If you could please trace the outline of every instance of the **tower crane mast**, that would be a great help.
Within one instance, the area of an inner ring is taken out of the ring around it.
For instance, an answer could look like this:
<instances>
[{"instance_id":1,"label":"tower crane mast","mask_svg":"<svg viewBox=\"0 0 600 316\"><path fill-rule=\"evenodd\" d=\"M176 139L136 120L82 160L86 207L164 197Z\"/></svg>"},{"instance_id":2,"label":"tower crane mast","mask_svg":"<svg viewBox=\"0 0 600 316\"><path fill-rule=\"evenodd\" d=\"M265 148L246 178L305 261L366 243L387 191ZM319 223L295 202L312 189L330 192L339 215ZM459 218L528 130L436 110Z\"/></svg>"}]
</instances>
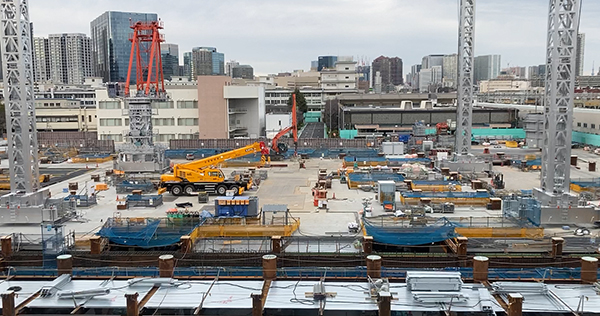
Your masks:
<instances>
[{"instance_id":1,"label":"tower crane mast","mask_svg":"<svg viewBox=\"0 0 600 316\"><path fill-rule=\"evenodd\" d=\"M458 78L457 101L457 117L456 140L455 149L457 156L470 154L471 150L473 94L474 41L475 21L475 0L460 0L459 34L458 57Z\"/></svg>"}]
</instances>

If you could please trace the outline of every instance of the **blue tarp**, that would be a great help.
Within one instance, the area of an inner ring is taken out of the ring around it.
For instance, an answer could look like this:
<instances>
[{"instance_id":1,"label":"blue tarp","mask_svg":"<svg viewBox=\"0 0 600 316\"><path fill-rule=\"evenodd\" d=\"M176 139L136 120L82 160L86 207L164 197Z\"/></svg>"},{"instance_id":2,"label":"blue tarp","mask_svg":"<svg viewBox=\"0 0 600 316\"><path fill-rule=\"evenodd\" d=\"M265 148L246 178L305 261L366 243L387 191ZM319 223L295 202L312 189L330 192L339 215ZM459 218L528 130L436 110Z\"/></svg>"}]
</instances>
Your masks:
<instances>
[{"instance_id":1,"label":"blue tarp","mask_svg":"<svg viewBox=\"0 0 600 316\"><path fill-rule=\"evenodd\" d=\"M475 192L418 192L409 191L405 192L402 192L402 196L406 198L419 198L423 197L430 198L489 198L490 194L486 191L485 192L481 191Z\"/></svg>"},{"instance_id":2,"label":"blue tarp","mask_svg":"<svg viewBox=\"0 0 600 316\"><path fill-rule=\"evenodd\" d=\"M162 247L172 245L180 241L181 236L190 234L196 227L203 223L194 223L178 224L171 222L166 222L161 225L161 221L167 221L167 219L146 219L144 223L136 223L130 222L126 219L121 219L109 218L103 227L97 234L102 237L108 238L110 242L115 244L145 248Z\"/></svg>"},{"instance_id":3,"label":"blue tarp","mask_svg":"<svg viewBox=\"0 0 600 316\"><path fill-rule=\"evenodd\" d=\"M375 242L389 245L404 246L412 246L430 244L436 242L440 242L448 239L457 237L453 224L444 219L442 219L432 226L418 227L406 227L384 226L376 226L368 220L364 220L364 225L367 235L372 237Z\"/></svg>"},{"instance_id":4,"label":"blue tarp","mask_svg":"<svg viewBox=\"0 0 600 316\"><path fill-rule=\"evenodd\" d=\"M349 173L348 176L349 180L353 182L373 182L389 180L391 181L400 182L404 181L404 176L395 173L375 172L369 173Z\"/></svg>"}]
</instances>

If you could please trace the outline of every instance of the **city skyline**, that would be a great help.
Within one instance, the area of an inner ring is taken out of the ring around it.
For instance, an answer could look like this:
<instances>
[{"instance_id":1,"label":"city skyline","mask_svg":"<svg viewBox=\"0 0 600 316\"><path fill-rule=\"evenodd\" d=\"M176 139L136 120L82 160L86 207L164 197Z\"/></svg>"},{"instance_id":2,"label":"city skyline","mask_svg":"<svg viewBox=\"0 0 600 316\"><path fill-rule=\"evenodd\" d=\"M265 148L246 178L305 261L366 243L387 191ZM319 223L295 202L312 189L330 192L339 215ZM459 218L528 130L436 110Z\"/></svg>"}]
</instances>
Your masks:
<instances>
[{"instance_id":1,"label":"city skyline","mask_svg":"<svg viewBox=\"0 0 600 316\"><path fill-rule=\"evenodd\" d=\"M142 9L135 1L120 2L107 0L92 3L70 0L32 0L31 19L34 24L34 36L46 36L52 33L84 33L90 36L90 21L107 10L157 13L164 23L167 42L180 45L180 61L183 53L197 46L214 46L224 53L227 60L234 59L253 66L257 74L274 73L296 69L308 70L311 62L321 55L366 56L368 64L379 55L397 56L403 59L405 65L418 64L423 56L431 54L451 54L457 51L458 7L455 1L433 0L420 1L418 7L407 1L379 0L366 4L355 0L320 2L310 0L292 4L285 1L259 0L251 2L236 0L225 2L207 1L197 10L189 10L196 2L181 0L166 7L161 1L148 0ZM548 2L544 0L519 1L515 0L498 1L480 0L477 4L475 55L498 54L502 56L502 67L538 65L545 62L546 35ZM600 13L600 3L588 1L583 4L580 31L587 34L585 51L584 74L589 74L595 60L600 65L600 41L592 35L600 32L600 23L594 17ZM65 15L72 17L57 23L54 16Z\"/></svg>"}]
</instances>

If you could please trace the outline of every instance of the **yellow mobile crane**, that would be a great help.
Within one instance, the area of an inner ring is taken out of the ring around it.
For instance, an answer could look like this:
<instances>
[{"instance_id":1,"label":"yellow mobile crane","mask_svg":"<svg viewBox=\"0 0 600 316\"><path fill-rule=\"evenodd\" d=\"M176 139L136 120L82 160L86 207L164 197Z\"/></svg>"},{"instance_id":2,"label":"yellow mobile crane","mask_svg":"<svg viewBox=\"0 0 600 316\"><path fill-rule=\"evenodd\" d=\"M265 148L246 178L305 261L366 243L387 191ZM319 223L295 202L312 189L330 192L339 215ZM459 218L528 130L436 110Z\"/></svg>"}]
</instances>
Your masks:
<instances>
[{"instance_id":1,"label":"yellow mobile crane","mask_svg":"<svg viewBox=\"0 0 600 316\"><path fill-rule=\"evenodd\" d=\"M183 164L176 164L173 168L173 174L162 174L160 180L160 193L167 191L176 196L183 195L190 195L194 192L203 191L210 192L214 192L219 195L225 195L227 190L234 190L236 195L242 194L249 184L245 181L233 179L225 179L223 173L218 167L219 164L226 160L245 156L250 154L261 153L263 160L265 154L268 154L268 149L264 142L255 142L253 144L206 158Z\"/></svg>"}]
</instances>

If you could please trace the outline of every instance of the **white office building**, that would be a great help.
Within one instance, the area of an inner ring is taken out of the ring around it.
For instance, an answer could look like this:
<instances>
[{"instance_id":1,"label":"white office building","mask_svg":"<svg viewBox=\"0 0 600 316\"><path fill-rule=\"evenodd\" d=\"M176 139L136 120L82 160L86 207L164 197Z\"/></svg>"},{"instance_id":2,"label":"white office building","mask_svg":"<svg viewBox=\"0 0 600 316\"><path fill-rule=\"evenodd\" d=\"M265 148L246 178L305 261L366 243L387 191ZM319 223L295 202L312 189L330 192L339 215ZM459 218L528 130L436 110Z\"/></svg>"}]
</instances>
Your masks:
<instances>
[{"instance_id":1,"label":"white office building","mask_svg":"<svg viewBox=\"0 0 600 316\"><path fill-rule=\"evenodd\" d=\"M265 101L267 112L274 113L289 112L289 108L287 104L290 97L294 90L293 89L279 88L271 88L265 90ZM305 98L307 105L309 111L321 111L324 104L323 90L314 88L299 89Z\"/></svg>"},{"instance_id":2,"label":"white office building","mask_svg":"<svg viewBox=\"0 0 600 316\"><path fill-rule=\"evenodd\" d=\"M176 76L177 81L165 82L165 86L169 99L165 102L153 102L153 126L154 142L159 143L168 143L172 139L189 139L198 138L199 132L198 88L196 83ZM106 89L96 90L98 125L98 138L102 140L113 140L117 143L126 141L125 137L129 130L129 118L126 103L121 99L109 97Z\"/></svg>"},{"instance_id":3,"label":"white office building","mask_svg":"<svg viewBox=\"0 0 600 316\"><path fill-rule=\"evenodd\" d=\"M356 61L353 61L352 57L346 57L340 56L335 64L335 69L323 69L321 72L321 88L327 90L356 90L358 77L356 69Z\"/></svg>"}]
</instances>

